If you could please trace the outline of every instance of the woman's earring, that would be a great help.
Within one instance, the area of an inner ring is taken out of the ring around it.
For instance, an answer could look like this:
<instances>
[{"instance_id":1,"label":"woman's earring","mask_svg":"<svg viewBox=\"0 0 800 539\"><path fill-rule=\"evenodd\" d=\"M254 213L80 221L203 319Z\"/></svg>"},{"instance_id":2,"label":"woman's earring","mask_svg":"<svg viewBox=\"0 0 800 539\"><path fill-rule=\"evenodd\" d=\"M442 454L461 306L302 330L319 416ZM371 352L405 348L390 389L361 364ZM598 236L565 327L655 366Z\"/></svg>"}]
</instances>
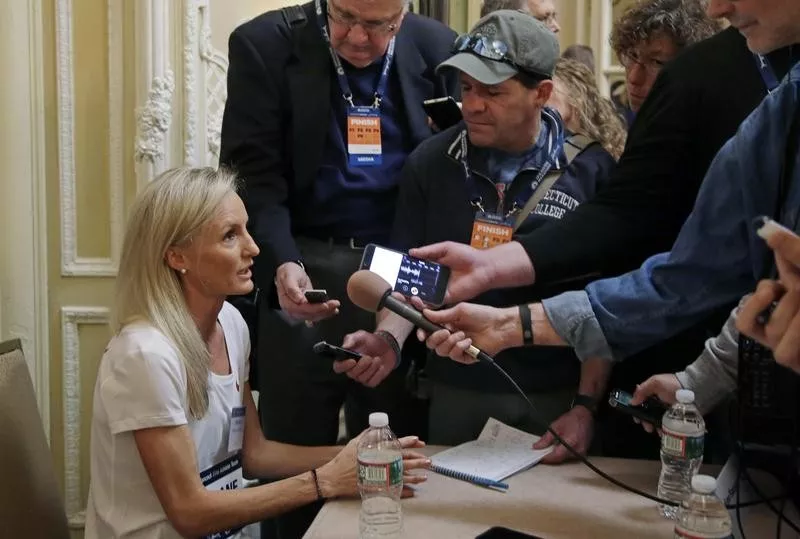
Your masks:
<instances>
[{"instance_id":1,"label":"woman's earring","mask_svg":"<svg viewBox=\"0 0 800 539\"><path fill-rule=\"evenodd\" d=\"M187 269L186 268L182 268L180 271L181 274L185 275L187 273Z\"/></svg>"}]
</instances>

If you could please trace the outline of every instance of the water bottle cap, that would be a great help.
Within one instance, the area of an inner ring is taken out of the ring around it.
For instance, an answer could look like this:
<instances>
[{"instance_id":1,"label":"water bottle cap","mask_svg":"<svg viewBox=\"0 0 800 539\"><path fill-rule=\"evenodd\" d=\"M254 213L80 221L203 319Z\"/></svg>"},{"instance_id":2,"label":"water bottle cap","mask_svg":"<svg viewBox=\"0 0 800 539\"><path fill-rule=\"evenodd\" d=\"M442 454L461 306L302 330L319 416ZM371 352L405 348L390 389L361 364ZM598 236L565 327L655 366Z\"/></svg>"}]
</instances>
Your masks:
<instances>
[{"instance_id":1,"label":"water bottle cap","mask_svg":"<svg viewBox=\"0 0 800 539\"><path fill-rule=\"evenodd\" d=\"M383 412L374 412L369 415L369 423L370 427L380 428L388 426L389 424L388 414Z\"/></svg>"},{"instance_id":2,"label":"water bottle cap","mask_svg":"<svg viewBox=\"0 0 800 539\"><path fill-rule=\"evenodd\" d=\"M691 390L684 389L680 389L676 391L676 400L680 403L684 404L688 404L693 403L695 399L695 393Z\"/></svg>"},{"instance_id":3,"label":"water bottle cap","mask_svg":"<svg viewBox=\"0 0 800 539\"><path fill-rule=\"evenodd\" d=\"M691 486L693 491L703 494L710 494L714 492L716 488L716 479L711 476L698 474L692 477Z\"/></svg>"}]
</instances>

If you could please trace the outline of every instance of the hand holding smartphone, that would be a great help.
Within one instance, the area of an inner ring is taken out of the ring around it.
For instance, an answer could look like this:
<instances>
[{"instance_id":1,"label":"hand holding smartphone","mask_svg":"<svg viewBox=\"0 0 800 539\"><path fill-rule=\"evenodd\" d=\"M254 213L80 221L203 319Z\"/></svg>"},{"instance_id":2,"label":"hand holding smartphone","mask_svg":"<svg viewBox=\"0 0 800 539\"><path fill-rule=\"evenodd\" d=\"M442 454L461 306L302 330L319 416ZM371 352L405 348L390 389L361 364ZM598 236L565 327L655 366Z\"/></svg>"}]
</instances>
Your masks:
<instances>
[{"instance_id":1,"label":"hand holding smartphone","mask_svg":"<svg viewBox=\"0 0 800 539\"><path fill-rule=\"evenodd\" d=\"M400 252L373 244L368 244L365 249L359 269L366 269L378 274L388 283L392 286L392 290L408 297L417 297L427 304L438 307L443 304L449 278L450 270L445 266L410 256L406 253Z\"/></svg>"},{"instance_id":2,"label":"hand holding smartphone","mask_svg":"<svg viewBox=\"0 0 800 539\"><path fill-rule=\"evenodd\" d=\"M624 391L618 389L611 392L609 396L609 405L615 409L649 423L655 427L660 428L663 415L668 409L667 405L654 397L650 397L641 404L637 406L631 405L632 395Z\"/></svg>"},{"instance_id":3,"label":"hand holding smartphone","mask_svg":"<svg viewBox=\"0 0 800 539\"><path fill-rule=\"evenodd\" d=\"M427 114L435 125L440 130L444 130L460 122L463 118L460 107L453 97L447 97L431 99L423 101L423 107Z\"/></svg>"},{"instance_id":4,"label":"hand holding smartphone","mask_svg":"<svg viewBox=\"0 0 800 539\"><path fill-rule=\"evenodd\" d=\"M313 346L313 351L320 356L338 361L349 359L359 360L362 356L360 353L333 345L330 344L325 341L320 341Z\"/></svg>"},{"instance_id":5,"label":"hand holding smartphone","mask_svg":"<svg viewBox=\"0 0 800 539\"><path fill-rule=\"evenodd\" d=\"M314 304L318 304L326 302L329 298L326 290L322 289L312 289L304 291L304 295L308 302Z\"/></svg>"}]
</instances>

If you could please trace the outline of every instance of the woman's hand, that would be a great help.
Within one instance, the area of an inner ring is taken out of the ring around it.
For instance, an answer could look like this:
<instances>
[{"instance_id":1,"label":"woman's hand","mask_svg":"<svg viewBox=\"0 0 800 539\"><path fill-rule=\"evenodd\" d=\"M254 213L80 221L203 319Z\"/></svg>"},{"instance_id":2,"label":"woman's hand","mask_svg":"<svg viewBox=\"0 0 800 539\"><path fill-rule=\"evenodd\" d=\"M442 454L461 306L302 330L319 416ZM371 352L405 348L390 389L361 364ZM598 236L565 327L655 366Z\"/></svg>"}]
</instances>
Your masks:
<instances>
[{"instance_id":1,"label":"woman's hand","mask_svg":"<svg viewBox=\"0 0 800 539\"><path fill-rule=\"evenodd\" d=\"M358 496L358 473L357 450L358 443L363 434L354 438L329 462L318 469L318 476L322 493L325 498L348 497ZM424 447L425 443L415 436L407 436L399 439L402 448L403 460L403 497L413 496L413 490L408 486L426 481L427 476L410 473L414 470L428 468L431 463L429 458L413 449Z\"/></svg>"}]
</instances>

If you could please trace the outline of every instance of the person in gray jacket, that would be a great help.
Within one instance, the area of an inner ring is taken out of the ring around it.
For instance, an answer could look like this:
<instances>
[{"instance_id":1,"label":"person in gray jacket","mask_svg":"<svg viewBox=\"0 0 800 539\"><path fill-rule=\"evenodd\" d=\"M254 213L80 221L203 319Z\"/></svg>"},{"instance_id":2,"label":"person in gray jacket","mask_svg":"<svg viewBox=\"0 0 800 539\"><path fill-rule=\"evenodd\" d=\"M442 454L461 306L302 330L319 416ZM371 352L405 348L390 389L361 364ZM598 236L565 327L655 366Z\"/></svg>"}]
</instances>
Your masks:
<instances>
[{"instance_id":1,"label":"person in gray jacket","mask_svg":"<svg viewBox=\"0 0 800 539\"><path fill-rule=\"evenodd\" d=\"M658 374L652 376L637 386L630 405L639 405L653 395L666 404L674 405L676 391L680 389L691 389L695 394L695 403L702 415L710 413L713 409L736 391L737 385L739 350L739 331L736 325L739 312L751 295L746 295L731 313L719 334L705 342L704 350L697 359L680 372ZM651 432L654 426L643 422L644 429Z\"/></svg>"}]
</instances>

